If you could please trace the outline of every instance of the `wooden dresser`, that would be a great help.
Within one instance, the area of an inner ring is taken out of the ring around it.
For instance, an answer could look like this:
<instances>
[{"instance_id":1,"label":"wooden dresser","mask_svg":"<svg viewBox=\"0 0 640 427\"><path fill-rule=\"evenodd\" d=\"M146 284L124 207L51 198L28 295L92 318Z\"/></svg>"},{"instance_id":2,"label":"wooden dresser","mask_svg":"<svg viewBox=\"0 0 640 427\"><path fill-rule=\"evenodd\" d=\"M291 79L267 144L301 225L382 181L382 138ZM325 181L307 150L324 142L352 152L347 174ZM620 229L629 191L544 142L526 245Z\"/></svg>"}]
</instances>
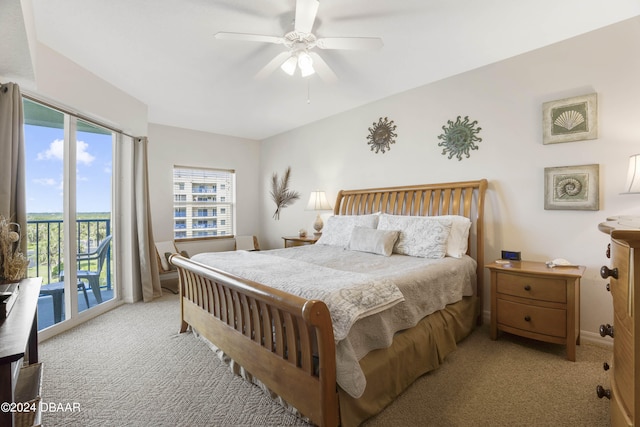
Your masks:
<instances>
[{"instance_id":1,"label":"wooden dresser","mask_svg":"<svg viewBox=\"0 0 640 427\"><path fill-rule=\"evenodd\" d=\"M38 362L38 350L37 305L41 284L41 278L21 279L18 297L8 316L0 325L0 403L2 407L0 411L0 426L27 425L38 425L40 421L40 411L39 400L34 403L31 391L39 392L41 385L41 366ZM30 396L24 398L22 390L27 390Z\"/></svg>"},{"instance_id":2,"label":"wooden dresser","mask_svg":"<svg viewBox=\"0 0 640 427\"><path fill-rule=\"evenodd\" d=\"M485 266L491 271L491 322L490 333L491 339L497 339L499 330L533 339L566 345L567 360L576 361L576 346L580 339L580 280L585 270L584 266L549 268L545 263L528 261L513 261L507 264L492 263Z\"/></svg>"},{"instance_id":3,"label":"wooden dresser","mask_svg":"<svg viewBox=\"0 0 640 427\"><path fill-rule=\"evenodd\" d=\"M613 340L613 364L605 363L604 368L610 371L610 389L599 385L596 390L599 397L611 398L611 425L615 427L640 425L640 316L636 315L640 309L640 229L626 229L614 220L599 224L599 230L611 236L611 242L607 255L611 260L609 266L603 266L600 273L602 278L610 280L606 285L611 294L614 312L613 325L607 324L600 325L600 333L603 337L610 336Z\"/></svg>"}]
</instances>

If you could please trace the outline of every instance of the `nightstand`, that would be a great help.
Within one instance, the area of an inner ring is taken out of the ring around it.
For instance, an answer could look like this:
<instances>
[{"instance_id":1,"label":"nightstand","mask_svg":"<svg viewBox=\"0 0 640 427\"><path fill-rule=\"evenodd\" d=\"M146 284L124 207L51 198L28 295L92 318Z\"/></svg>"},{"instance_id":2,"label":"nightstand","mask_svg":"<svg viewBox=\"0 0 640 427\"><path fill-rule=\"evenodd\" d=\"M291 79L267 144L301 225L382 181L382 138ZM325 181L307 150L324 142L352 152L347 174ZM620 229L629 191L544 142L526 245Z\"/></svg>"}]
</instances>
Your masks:
<instances>
[{"instance_id":1,"label":"nightstand","mask_svg":"<svg viewBox=\"0 0 640 427\"><path fill-rule=\"evenodd\" d=\"M547 342L566 345L567 360L576 361L576 344L579 344L580 334L580 280L586 268L582 266L572 267L547 267L545 263L526 261L512 261L507 264L492 263L485 266L491 271L491 318L490 333L491 339L497 339L499 330L525 337Z\"/></svg>"},{"instance_id":2,"label":"nightstand","mask_svg":"<svg viewBox=\"0 0 640 427\"><path fill-rule=\"evenodd\" d=\"M299 246L315 244L319 238L319 236L308 236L304 237L296 236L283 236L284 244L285 248Z\"/></svg>"}]
</instances>

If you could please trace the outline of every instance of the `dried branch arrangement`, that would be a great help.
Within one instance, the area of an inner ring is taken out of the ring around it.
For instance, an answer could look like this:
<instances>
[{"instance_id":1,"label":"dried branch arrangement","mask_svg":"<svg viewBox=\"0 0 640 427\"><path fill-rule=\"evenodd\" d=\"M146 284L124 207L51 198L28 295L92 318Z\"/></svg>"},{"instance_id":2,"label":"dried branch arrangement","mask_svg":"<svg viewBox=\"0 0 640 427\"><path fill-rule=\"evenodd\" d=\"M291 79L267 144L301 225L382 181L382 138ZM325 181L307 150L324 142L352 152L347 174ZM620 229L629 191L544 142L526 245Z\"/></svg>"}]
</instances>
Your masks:
<instances>
[{"instance_id":1,"label":"dried branch arrangement","mask_svg":"<svg viewBox=\"0 0 640 427\"><path fill-rule=\"evenodd\" d=\"M280 210L288 206L300 198L299 192L289 190L289 182L291 175L291 168L288 167L283 177L279 181L277 173L272 174L272 188L270 194L277 207L273 215L273 219L279 220Z\"/></svg>"},{"instance_id":2,"label":"dried branch arrangement","mask_svg":"<svg viewBox=\"0 0 640 427\"><path fill-rule=\"evenodd\" d=\"M19 249L19 244L21 236L19 224L10 222L0 215L0 280L16 281L26 277L26 273L29 261Z\"/></svg>"}]
</instances>

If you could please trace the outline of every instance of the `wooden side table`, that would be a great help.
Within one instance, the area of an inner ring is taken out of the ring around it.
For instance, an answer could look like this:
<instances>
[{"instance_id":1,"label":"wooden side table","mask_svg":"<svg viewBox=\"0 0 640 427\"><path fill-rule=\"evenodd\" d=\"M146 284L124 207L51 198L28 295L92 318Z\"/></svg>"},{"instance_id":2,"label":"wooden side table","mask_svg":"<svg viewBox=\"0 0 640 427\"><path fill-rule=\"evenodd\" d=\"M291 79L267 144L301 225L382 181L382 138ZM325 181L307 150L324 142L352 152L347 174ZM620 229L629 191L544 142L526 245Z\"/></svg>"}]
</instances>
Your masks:
<instances>
[{"instance_id":1,"label":"wooden side table","mask_svg":"<svg viewBox=\"0 0 640 427\"><path fill-rule=\"evenodd\" d=\"M490 331L491 339L497 339L499 330L529 338L547 342L566 345L567 359L572 361L576 360L576 344L579 344L580 334L580 280L586 268L582 266L572 267L547 267L545 263L526 261L512 261L507 264L492 263L485 266L491 271L491 322Z\"/></svg>"},{"instance_id":2,"label":"wooden side table","mask_svg":"<svg viewBox=\"0 0 640 427\"><path fill-rule=\"evenodd\" d=\"M299 246L315 244L319 238L319 236L315 236L310 236L303 237L297 236L286 236L282 237L284 241L284 248Z\"/></svg>"}]
</instances>

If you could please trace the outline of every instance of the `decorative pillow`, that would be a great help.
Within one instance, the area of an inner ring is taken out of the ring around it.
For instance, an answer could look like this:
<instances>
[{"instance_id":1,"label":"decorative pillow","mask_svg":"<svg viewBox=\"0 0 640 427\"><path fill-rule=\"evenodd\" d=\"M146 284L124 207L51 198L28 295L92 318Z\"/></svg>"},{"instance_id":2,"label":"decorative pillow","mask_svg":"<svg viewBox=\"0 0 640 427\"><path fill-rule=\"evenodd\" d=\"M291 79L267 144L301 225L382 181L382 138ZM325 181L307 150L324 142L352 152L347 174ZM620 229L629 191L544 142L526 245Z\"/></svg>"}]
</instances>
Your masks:
<instances>
[{"instance_id":1,"label":"decorative pillow","mask_svg":"<svg viewBox=\"0 0 640 427\"><path fill-rule=\"evenodd\" d=\"M471 225L470 219L466 217L458 215L444 215L439 218L452 219L452 225L447 244L446 255L451 257L460 258L467 252L468 246L468 238Z\"/></svg>"},{"instance_id":2,"label":"decorative pillow","mask_svg":"<svg viewBox=\"0 0 640 427\"><path fill-rule=\"evenodd\" d=\"M345 248L347 247L353 230L355 226L359 226L374 229L377 227L379 214L372 214L370 215L358 215L330 216L327 220L323 229L322 234L316 244L338 246Z\"/></svg>"},{"instance_id":3,"label":"decorative pillow","mask_svg":"<svg viewBox=\"0 0 640 427\"><path fill-rule=\"evenodd\" d=\"M353 230L348 248L351 250L366 252L387 256L391 256L394 245L397 240L400 232L396 230L380 230L356 226Z\"/></svg>"},{"instance_id":4,"label":"decorative pillow","mask_svg":"<svg viewBox=\"0 0 640 427\"><path fill-rule=\"evenodd\" d=\"M392 252L406 255L436 259L444 257L446 253L447 243L453 221L449 218L435 217L399 216L394 215L382 214L379 220L378 229L383 230L400 230L399 237Z\"/></svg>"}]
</instances>

